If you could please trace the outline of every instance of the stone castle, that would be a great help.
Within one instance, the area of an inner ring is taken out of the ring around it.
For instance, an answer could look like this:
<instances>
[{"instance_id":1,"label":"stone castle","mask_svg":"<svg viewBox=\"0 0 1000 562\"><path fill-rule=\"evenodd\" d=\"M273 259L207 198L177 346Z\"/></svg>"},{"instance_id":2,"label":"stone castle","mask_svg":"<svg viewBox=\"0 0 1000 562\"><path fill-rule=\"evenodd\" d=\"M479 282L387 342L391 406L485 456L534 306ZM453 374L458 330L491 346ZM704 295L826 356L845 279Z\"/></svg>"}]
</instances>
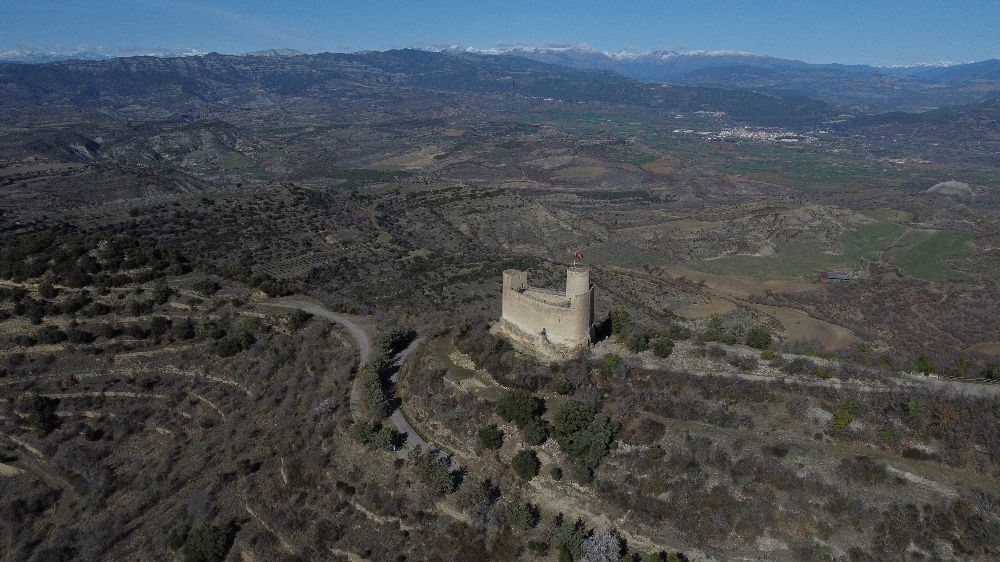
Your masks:
<instances>
[{"instance_id":1,"label":"stone castle","mask_svg":"<svg viewBox=\"0 0 1000 562\"><path fill-rule=\"evenodd\" d=\"M515 270L503 271L502 288L502 317L495 329L514 343L550 358L565 358L590 345L593 336L594 314L594 288L590 281L590 269L586 267L570 267L567 272L565 292L528 287L527 272Z\"/></svg>"}]
</instances>

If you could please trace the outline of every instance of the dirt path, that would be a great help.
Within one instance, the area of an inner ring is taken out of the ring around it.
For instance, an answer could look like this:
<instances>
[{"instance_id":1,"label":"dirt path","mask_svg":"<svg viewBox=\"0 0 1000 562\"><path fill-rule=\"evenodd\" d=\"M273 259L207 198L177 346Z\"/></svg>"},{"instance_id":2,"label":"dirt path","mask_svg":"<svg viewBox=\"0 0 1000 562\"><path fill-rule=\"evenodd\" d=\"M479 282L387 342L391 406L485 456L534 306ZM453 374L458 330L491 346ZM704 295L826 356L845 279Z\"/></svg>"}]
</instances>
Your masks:
<instances>
[{"instance_id":1,"label":"dirt path","mask_svg":"<svg viewBox=\"0 0 1000 562\"><path fill-rule=\"evenodd\" d=\"M362 324L363 320L359 317L330 311L318 303L299 297L288 297L257 303L262 306L281 308L292 310L300 310L330 320L343 326L352 337L359 351L359 359L358 370L365 366L371 358L373 345L370 333ZM350 392L350 407L353 419L358 420L364 418L361 408L361 390L359 377L355 377Z\"/></svg>"},{"instance_id":2,"label":"dirt path","mask_svg":"<svg viewBox=\"0 0 1000 562\"><path fill-rule=\"evenodd\" d=\"M359 370L370 360L372 353L372 338L361 318L331 311L319 304L302 298L290 297L259 303L265 306L302 310L311 314L328 319L345 327L355 341L359 351ZM393 428L406 436L405 442L395 453L402 458L406 458L411 450L418 448L425 450L435 448L422 438L415 428L408 422L400 407L391 413L388 419ZM391 384L396 384L400 370L407 357L422 345L424 338L417 338L394 358L390 378ZM350 399L352 417L357 421L365 418L361 409L361 384L360 377L355 377L351 388ZM453 468L460 468L453 460Z\"/></svg>"},{"instance_id":3,"label":"dirt path","mask_svg":"<svg viewBox=\"0 0 1000 562\"><path fill-rule=\"evenodd\" d=\"M406 458L411 450L415 448L426 450L435 448L422 437L405 416L402 410L402 400L398 399L399 405L390 415L389 421L397 431L406 435L406 440L396 453L399 457ZM417 338L409 346L397 355L394 362L394 371L390 377L392 384L397 385L399 374L406 359L424 343L424 338ZM452 469L456 470L461 468L452 456Z\"/></svg>"}]
</instances>

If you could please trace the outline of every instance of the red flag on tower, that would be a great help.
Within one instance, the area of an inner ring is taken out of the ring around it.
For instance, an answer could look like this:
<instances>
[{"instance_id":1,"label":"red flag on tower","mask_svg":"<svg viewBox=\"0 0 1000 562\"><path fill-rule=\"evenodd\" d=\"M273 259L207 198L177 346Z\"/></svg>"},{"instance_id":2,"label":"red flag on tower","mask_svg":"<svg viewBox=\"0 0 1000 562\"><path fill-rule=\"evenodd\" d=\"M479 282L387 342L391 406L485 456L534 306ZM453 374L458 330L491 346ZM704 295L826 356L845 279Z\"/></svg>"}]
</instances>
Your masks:
<instances>
[{"instance_id":1,"label":"red flag on tower","mask_svg":"<svg viewBox=\"0 0 1000 562\"><path fill-rule=\"evenodd\" d=\"M577 251L576 254L576 259L581 259L585 256L584 255L581 251Z\"/></svg>"}]
</instances>

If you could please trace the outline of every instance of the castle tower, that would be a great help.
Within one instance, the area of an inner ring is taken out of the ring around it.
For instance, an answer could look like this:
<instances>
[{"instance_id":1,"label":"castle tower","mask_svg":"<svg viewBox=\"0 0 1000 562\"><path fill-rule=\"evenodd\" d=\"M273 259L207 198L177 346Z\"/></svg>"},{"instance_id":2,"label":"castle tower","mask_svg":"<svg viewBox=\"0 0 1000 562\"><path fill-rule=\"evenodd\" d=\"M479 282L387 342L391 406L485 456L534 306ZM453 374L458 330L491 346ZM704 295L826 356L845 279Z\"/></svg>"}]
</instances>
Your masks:
<instances>
[{"instance_id":1,"label":"castle tower","mask_svg":"<svg viewBox=\"0 0 1000 562\"><path fill-rule=\"evenodd\" d=\"M590 267L574 266L567 269L566 297L569 298L589 293L591 289L590 282Z\"/></svg>"},{"instance_id":2,"label":"castle tower","mask_svg":"<svg viewBox=\"0 0 1000 562\"><path fill-rule=\"evenodd\" d=\"M591 343L594 312L594 289L590 282L590 269L586 267L573 267L568 270L565 292L528 287L527 272L515 270L504 270L502 277L501 317L497 330L511 340L550 358L566 357L587 346Z\"/></svg>"}]
</instances>

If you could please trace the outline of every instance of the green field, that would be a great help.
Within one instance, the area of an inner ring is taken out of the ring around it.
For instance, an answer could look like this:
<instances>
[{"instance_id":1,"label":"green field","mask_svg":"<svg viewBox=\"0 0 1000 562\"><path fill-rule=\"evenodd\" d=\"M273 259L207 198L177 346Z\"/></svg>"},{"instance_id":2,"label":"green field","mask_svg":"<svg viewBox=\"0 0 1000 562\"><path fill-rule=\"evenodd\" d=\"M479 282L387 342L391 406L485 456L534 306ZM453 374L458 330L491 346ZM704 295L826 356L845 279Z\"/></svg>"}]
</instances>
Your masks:
<instances>
[{"instance_id":1,"label":"green field","mask_svg":"<svg viewBox=\"0 0 1000 562\"><path fill-rule=\"evenodd\" d=\"M641 268L647 266L665 266L670 264L670 260L666 257L653 251L635 247L623 241L613 239L605 242L601 242L586 246L583 251L585 255L585 262L594 264L630 268Z\"/></svg>"},{"instance_id":2,"label":"green field","mask_svg":"<svg viewBox=\"0 0 1000 562\"><path fill-rule=\"evenodd\" d=\"M943 231L913 230L901 237L898 250L891 252L890 259L904 271L906 275L932 281L970 277L966 274L952 269L943 260L948 257L959 254L967 250L971 235L964 233Z\"/></svg>"},{"instance_id":3,"label":"green field","mask_svg":"<svg viewBox=\"0 0 1000 562\"><path fill-rule=\"evenodd\" d=\"M971 237L968 233L922 230L907 230L895 223L877 222L846 234L841 239L843 253L839 255L826 254L809 247L790 243L779 244L773 256L731 256L688 265L693 269L710 273L765 279L797 278L812 275L825 270L851 270L863 268L866 263L876 258L881 250L888 248L895 241L894 249L889 252L887 259L901 268L905 275L929 281L970 278L969 274L954 269L945 263L946 258L967 252Z\"/></svg>"},{"instance_id":4,"label":"green field","mask_svg":"<svg viewBox=\"0 0 1000 562\"><path fill-rule=\"evenodd\" d=\"M262 179L266 178L266 172L260 167L255 165L247 158L241 154L232 152L219 155L219 164L225 169L236 173L243 174Z\"/></svg>"},{"instance_id":5,"label":"green field","mask_svg":"<svg viewBox=\"0 0 1000 562\"><path fill-rule=\"evenodd\" d=\"M841 239L843 253L839 255L826 254L806 246L790 243L780 243L774 256L730 256L714 260L700 262L689 266L696 270L725 275L735 275L762 279L777 278L794 278L814 275L823 270L858 269L863 263L876 258L880 250L890 245L903 231L903 227L893 223L880 222L862 226L856 231L845 234Z\"/></svg>"}]
</instances>

